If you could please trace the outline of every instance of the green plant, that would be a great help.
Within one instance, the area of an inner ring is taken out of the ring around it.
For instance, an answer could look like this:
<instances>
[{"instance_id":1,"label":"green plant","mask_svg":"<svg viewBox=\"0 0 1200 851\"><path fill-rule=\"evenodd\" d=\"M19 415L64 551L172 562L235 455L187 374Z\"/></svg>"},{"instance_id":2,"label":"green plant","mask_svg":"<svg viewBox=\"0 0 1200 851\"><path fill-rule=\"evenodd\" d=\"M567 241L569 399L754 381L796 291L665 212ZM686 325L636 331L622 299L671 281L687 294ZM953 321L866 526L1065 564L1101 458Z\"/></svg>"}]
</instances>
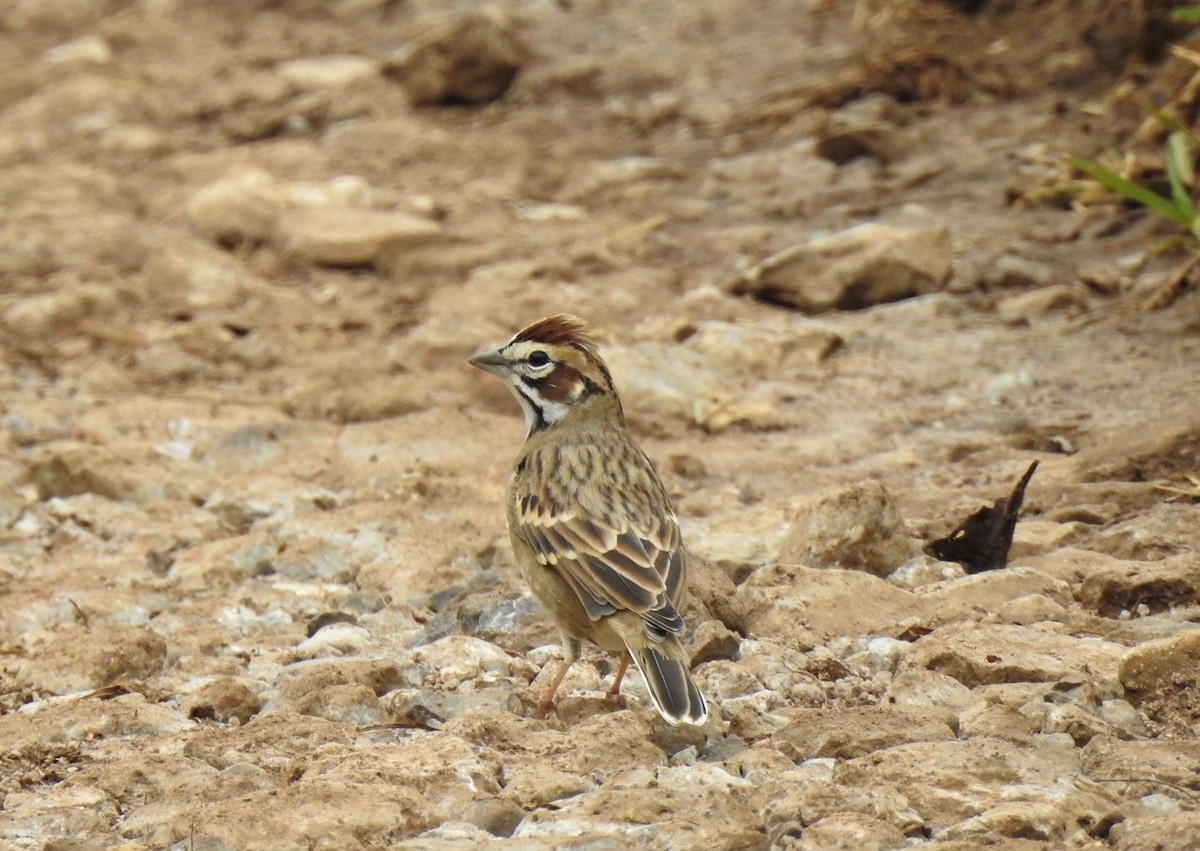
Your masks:
<instances>
[{"instance_id":1,"label":"green plant","mask_svg":"<svg viewBox=\"0 0 1200 851\"><path fill-rule=\"evenodd\" d=\"M1192 5L1184 5L1173 8L1170 12L1169 16L1170 20L1183 23L1200 23L1200 6Z\"/></svg>"},{"instance_id":2,"label":"green plant","mask_svg":"<svg viewBox=\"0 0 1200 851\"><path fill-rule=\"evenodd\" d=\"M1200 239L1200 215L1192 199L1192 190L1195 180L1194 160L1196 151L1200 148L1200 138L1179 123L1173 116L1154 110L1153 114L1171 131L1166 140L1164 153L1165 167L1171 193L1169 198L1150 188L1134 182L1096 162L1078 157L1071 157L1070 164L1107 188L1155 212L1184 226L1196 237Z\"/></svg>"}]
</instances>

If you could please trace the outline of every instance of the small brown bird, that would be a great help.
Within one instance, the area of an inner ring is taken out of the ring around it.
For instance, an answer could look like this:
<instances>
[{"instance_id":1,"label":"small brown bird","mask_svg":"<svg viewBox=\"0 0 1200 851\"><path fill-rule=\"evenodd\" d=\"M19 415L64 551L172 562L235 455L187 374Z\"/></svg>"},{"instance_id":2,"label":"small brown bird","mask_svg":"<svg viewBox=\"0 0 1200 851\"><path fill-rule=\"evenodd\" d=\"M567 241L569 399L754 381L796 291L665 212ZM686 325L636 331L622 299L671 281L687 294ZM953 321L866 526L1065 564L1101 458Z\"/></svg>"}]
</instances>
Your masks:
<instances>
[{"instance_id":1,"label":"small brown bird","mask_svg":"<svg viewBox=\"0 0 1200 851\"><path fill-rule=\"evenodd\" d=\"M561 629L565 661L538 704L541 718L555 710L555 693L586 639L622 657L609 694L616 697L631 658L642 674L657 709L669 723L703 724L707 716L706 702L689 674L687 657L679 640L685 625L677 609L685 581L685 556L674 510L654 466L630 435L611 376L580 319L556 314L525 327L500 349L471 358L471 364L506 379L521 405L529 431L507 485L507 520L516 561L531 590Z\"/></svg>"}]
</instances>

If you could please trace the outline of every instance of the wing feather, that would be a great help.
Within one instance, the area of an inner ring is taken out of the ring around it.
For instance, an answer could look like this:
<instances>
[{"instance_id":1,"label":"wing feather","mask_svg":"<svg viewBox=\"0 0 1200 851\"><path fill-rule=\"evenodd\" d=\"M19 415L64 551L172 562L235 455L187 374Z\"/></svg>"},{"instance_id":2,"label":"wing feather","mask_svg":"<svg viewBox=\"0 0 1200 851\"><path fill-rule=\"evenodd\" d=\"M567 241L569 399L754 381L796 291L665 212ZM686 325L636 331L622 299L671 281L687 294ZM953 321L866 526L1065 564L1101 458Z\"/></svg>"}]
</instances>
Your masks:
<instances>
[{"instance_id":1,"label":"wing feather","mask_svg":"<svg viewBox=\"0 0 1200 851\"><path fill-rule=\"evenodd\" d=\"M517 533L527 542L540 563L558 572L579 598L589 617L595 620L622 610L640 614L646 622L647 635L656 640L683 632L683 623L675 607L682 585L684 561L677 522L667 496L648 459L630 442L622 457L623 473L634 478L631 487L622 492L623 500L596 500L595 494L611 494L610 488L601 488L581 477L604 472L592 464L576 463L578 454L589 447L559 447L543 450L553 458L535 459L526 468L538 469L557 462L558 470L571 469L575 476L518 476L516 480Z\"/></svg>"}]
</instances>

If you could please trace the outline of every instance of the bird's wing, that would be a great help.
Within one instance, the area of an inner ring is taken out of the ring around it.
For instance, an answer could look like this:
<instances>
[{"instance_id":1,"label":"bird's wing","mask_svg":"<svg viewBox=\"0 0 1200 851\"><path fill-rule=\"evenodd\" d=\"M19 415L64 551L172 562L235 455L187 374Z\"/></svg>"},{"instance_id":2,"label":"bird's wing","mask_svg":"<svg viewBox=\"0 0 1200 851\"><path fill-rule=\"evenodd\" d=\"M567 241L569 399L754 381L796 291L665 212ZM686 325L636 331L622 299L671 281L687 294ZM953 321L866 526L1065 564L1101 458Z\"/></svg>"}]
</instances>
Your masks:
<instances>
[{"instance_id":1,"label":"bird's wing","mask_svg":"<svg viewBox=\"0 0 1200 851\"><path fill-rule=\"evenodd\" d=\"M678 524L665 491L645 456L633 446L635 455L619 459L621 476L606 475L605 463L611 471L613 459L600 457L592 447L549 447L538 452L544 457L531 460L541 468L543 475L519 477L516 483L517 533L528 543L540 563L558 572L578 596L592 620L623 610L641 614L652 634L680 633L684 624L673 606L682 584L685 562ZM575 456L586 449L584 461Z\"/></svg>"}]
</instances>

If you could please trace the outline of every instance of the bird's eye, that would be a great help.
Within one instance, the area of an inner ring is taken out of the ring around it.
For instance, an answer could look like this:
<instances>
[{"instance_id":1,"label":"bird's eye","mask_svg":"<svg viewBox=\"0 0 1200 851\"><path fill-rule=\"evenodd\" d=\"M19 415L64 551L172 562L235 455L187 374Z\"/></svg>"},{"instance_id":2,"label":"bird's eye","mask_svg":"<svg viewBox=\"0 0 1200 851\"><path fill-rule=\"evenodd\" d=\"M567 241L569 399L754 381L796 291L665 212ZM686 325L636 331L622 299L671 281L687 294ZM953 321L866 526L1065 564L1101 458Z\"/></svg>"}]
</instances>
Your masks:
<instances>
[{"instance_id":1,"label":"bird's eye","mask_svg":"<svg viewBox=\"0 0 1200 851\"><path fill-rule=\"evenodd\" d=\"M529 365L538 368L545 366L550 362L550 358L546 352L541 350L536 350L528 356L527 361Z\"/></svg>"}]
</instances>

